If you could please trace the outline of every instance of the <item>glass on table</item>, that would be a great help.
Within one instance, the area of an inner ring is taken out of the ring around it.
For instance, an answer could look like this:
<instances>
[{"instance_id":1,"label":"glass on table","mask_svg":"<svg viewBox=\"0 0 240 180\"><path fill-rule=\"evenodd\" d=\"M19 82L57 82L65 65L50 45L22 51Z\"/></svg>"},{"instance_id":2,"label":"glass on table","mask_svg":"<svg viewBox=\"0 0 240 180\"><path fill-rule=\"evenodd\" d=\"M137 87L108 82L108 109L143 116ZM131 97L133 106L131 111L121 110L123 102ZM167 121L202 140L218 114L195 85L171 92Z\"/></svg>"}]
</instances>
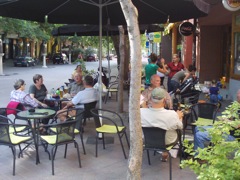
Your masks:
<instances>
[{"instance_id":1,"label":"glass on table","mask_svg":"<svg viewBox=\"0 0 240 180\"><path fill-rule=\"evenodd\" d=\"M68 92L68 87L64 87L64 93L67 94Z\"/></svg>"},{"instance_id":2,"label":"glass on table","mask_svg":"<svg viewBox=\"0 0 240 180\"><path fill-rule=\"evenodd\" d=\"M61 100L63 98L63 94L64 92L61 88L60 91L60 96Z\"/></svg>"}]
</instances>

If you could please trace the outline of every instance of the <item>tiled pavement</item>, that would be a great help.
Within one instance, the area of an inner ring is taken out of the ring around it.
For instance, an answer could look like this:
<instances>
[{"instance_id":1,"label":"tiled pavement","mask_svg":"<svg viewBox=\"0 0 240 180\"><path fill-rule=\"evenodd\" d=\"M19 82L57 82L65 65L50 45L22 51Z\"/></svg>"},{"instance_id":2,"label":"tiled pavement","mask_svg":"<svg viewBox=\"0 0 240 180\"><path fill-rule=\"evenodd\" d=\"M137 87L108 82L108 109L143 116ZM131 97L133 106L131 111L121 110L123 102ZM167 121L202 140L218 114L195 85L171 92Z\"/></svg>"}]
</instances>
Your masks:
<instances>
[{"instance_id":1,"label":"tiled pavement","mask_svg":"<svg viewBox=\"0 0 240 180\"><path fill-rule=\"evenodd\" d=\"M35 163L35 153L34 148L29 148L24 153L23 158L16 158L16 175L12 177L12 156L10 148L1 146L0 161L0 179L8 180L15 179L21 180L28 179L66 179L93 180L121 180L126 179L128 160L124 159L120 143L117 136L110 135L108 136L114 137L114 144L107 144L105 149L102 148L102 144L99 144L98 158L95 157L95 144L86 144L87 138L95 136L93 120L87 121L84 134L84 140L87 155L84 155L78 135L76 138L79 145L81 158L82 168L78 168L77 152L73 145L70 144L68 148L67 158L64 160L64 146L58 148L55 161L55 175L52 177L51 170L51 163L46 152L44 152L43 147L39 147L39 154L41 163L37 165ZM142 175L142 179L150 180L164 179L162 180L169 179L169 164L165 162L160 162L160 155L153 156L152 152L151 158L152 166L148 165L146 152L143 152ZM196 177L193 172L188 169L179 169L179 158L175 158L172 165L173 171L173 179L195 180ZM113 98L103 105L103 107L115 111L117 110L117 102ZM125 139L123 139L125 149L129 152ZM124 101L125 109L127 109L127 97ZM128 122L125 118L125 122L128 127Z\"/></svg>"},{"instance_id":2,"label":"tiled pavement","mask_svg":"<svg viewBox=\"0 0 240 180\"><path fill-rule=\"evenodd\" d=\"M107 144L105 151L100 144L98 158L95 157L95 144L86 144L87 138L95 135L93 121L87 121L87 126L85 127L84 138L85 146L87 154L85 156L83 153L79 137L77 136L76 138L80 148L82 168L78 167L77 155L76 150L73 145L69 145L66 159L64 159L64 147L59 147L58 150L55 161L55 175L52 177L51 170L51 162L48 158L48 155L44 152L42 147L39 148L40 159L41 163L37 165L35 163L35 150L30 148L24 152L24 157L16 160L16 176L12 176L12 155L11 151L8 147L0 146L0 179L8 180L15 179L21 180L30 179L59 179L100 180L118 180L127 179L126 177L128 161L124 158L118 138L114 135L114 144ZM151 180L162 180L169 179L169 169L168 163L160 161L159 155L155 156L151 155L152 166L148 165L146 152L143 152L142 175L142 179ZM179 158L175 158L172 165L173 171L173 179L193 180L196 179L196 175L188 169L179 169ZM113 111L117 111L117 103L113 96L112 99L108 100L107 104L103 104L103 108L105 108ZM125 90L124 101L124 111L128 113L128 98L127 93ZM224 106L230 102L225 101L222 106ZM125 140L124 142L125 148L128 149ZM128 122L125 118L125 122L128 127ZM73 70L69 70L70 73Z\"/></svg>"}]
</instances>

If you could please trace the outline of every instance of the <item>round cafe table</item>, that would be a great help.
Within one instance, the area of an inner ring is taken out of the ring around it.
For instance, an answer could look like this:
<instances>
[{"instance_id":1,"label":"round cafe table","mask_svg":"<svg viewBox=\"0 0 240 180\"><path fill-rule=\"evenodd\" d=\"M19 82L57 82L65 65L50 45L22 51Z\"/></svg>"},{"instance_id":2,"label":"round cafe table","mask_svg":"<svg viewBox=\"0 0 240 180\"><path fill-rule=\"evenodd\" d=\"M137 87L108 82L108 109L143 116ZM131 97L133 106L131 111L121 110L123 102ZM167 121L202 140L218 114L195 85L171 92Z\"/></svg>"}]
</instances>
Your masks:
<instances>
[{"instance_id":1,"label":"round cafe table","mask_svg":"<svg viewBox=\"0 0 240 180\"><path fill-rule=\"evenodd\" d=\"M22 111L18 113L17 112L17 117L24 119L27 119L31 125L31 122L29 121L33 120L34 124L34 126L32 128L32 133L34 140L35 147L36 151L36 164L40 163L40 161L38 151L38 146L39 124L41 120L47 118L51 118L54 114L55 116L56 111L55 111L51 109L35 109L35 112L29 112L29 110Z\"/></svg>"}]
</instances>

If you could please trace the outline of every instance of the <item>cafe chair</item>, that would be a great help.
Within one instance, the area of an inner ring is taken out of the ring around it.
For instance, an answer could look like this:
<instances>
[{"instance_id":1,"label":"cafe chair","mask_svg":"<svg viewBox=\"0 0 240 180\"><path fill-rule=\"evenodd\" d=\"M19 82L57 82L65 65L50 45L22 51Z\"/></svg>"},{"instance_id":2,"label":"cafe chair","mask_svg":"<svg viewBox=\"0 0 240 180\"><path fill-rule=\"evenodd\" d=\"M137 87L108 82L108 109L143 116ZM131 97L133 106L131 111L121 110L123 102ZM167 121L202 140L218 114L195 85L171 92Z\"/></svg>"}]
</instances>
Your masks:
<instances>
[{"instance_id":1,"label":"cafe chair","mask_svg":"<svg viewBox=\"0 0 240 180\"><path fill-rule=\"evenodd\" d=\"M210 103L198 103L196 104L191 107L192 117L192 121L194 126L196 124L204 126L211 125L215 122L217 111L218 113L218 106L216 104Z\"/></svg>"},{"instance_id":2,"label":"cafe chair","mask_svg":"<svg viewBox=\"0 0 240 180\"><path fill-rule=\"evenodd\" d=\"M20 119L17 117L17 113L21 111L21 110L13 108L0 108L0 115L7 117L10 117L8 116L13 115L13 123L15 123L18 118L18 122L20 122L22 124L28 124L29 122L25 119ZM25 126L19 126L15 127L11 126L9 128L9 132L12 133L16 132L17 133L22 132L30 129L28 128L24 125Z\"/></svg>"},{"instance_id":3,"label":"cafe chair","mask_svg":"<svg viewBox=\"0 0 240 180\"><path fill-rule=\"evenodd\" d=\"M64 158L66 158L68 144L73 143L77 149L77 151L79 166L81 169L81 163L79 149L78 143L75 140L75 136L74 129L75 131L76 120L67 120L66 122L48 125L39 126L42 127L55 128L56 130L57 131L53 134L47 135L40 135L40 138L45 150L45 151L49 153L48 149L48 145L52 145L50 158L52 163L52 175L54 175L54 161L58 146L63 145L65 145L65 149Z\"/></svg>"},{"instance_id":4,"label":"cafe chair","mask_svg":"<svg viewBox=\"0 0 240 180\"><path fill-rule=\"evenodd\" d=\"M84 111L85 109L84 114L84 118L83 125L87 124L86 123L86 119L89 119L93 117L93 116L90 111L90 110L95 108L97 103L97 101L93 101L95 102L92 102L84 104Z\"/></svg>"},{"instance_id":5,"label":"cafe chair","mask_svg":"<svg viewBox=\"0 0 240 180\"><path fill-rule=\"evenodd\" d=\"M105 103L106 105L108 98L109 100L109 96L111 93L111 96L114 92L116 95L116 102L118 98L118 81L116 81L111 83L110 83L107 89L107 92L105 98Z\"/></svg>"},{"instance_id":6,"label":"cafe chair","mask_svg":"<svg viewBox=\"0 0 240 180\"><path fill-rule=\"evenodd\" d=\"M144 136L144 144L143 149L147 151L148 163L150 165L151 165L149 153L150 150L155 152L158 151L163 152L167 152L168 154L169 168L169 172L170 180L172 179L172 162L171 155L169 151L173 146L169 147L166 146L165 141L166 130L156 127L142 127L143 132ZM181 148L180 151L181 153ZM180 157L181 159L181 154ZM180 139L181 141L181 138Z\"/></svg>"},{"instance_id":7,"label":"cafe chair","mask_svg":"<svg viewBox=\"0 0 240 180\"><path fill-rule=\"evenodd\" d=\"M19 156L20 158L20 154L31 144L32 137L28 135L18 135L16 131L12 132L10 132L11 130L9 129L13 128L13 130L17 129L17 127L27 126L25 127L30 128L28 124L16 124L11 121L8 117L0 115L0 145L9 146L11 149L13 156L13 175L15 175L16 154L16 150L15 146L17 145L21 148L21 144L26 144L24 148L22 149L20 148ZM0 153L3 154L3 151ZM4 163L2 160L1 163Z\"/></svg>"},{"instance_id":8,"label":"cafe chair","mask_svg":"<svg viewBox=\"0 0 240 180\"><path fill-rule=\"evenodd\" d=\"M123 122L122 118L115 112L107 110L101 109L92 109L90 110L94 118L96 130L96 157L98 157L98 146L99 134L102 134L103 147L105 150L105 140L104 138L105 134L117 134L119 138L119 139L122 149L125 159L127 159L127 158L123 144L122 139L123 136L125 136L127 143L128 147L130 147L126 131L126 127Z\"/></svg>"},{"instance_id":9,"label":"cafe chair","mask_svg":"<svg viewBox=\"0 0 240 180\"><path fill-rule=\"evenodd\" d=\"M62 113L66 113L67 115L68 120L76 120L76 123L74 131L75 134L79 134L80 135L80 139L81 141L84 154L86 154L85 147L83 139L83 123L82 123L84 116L85 110L81 108L68 108L70 109L65 109L67 110L62 112ZM60 113L54 116L52 121L51 124L56 123L57 123L58 117L59 114L62 114ZM75 116L71 116L70 118L69 113L69 111L71 111L74 110L76 111L76 115ZM56 132L56 128L51 127L50 129L52 132Z\"/></svg>"}]
</instances>

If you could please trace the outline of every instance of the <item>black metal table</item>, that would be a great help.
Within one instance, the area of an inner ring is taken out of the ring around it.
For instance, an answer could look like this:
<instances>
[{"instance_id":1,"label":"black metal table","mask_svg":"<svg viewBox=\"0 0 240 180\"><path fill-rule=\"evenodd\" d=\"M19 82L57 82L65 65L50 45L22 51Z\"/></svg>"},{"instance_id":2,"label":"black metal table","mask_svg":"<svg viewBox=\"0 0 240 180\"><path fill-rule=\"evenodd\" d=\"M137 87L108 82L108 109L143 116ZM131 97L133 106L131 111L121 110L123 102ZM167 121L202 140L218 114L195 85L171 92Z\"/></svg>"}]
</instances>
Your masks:
<instances>
[{"instance_id":1,"label":"black metal table","mask_svg":"<svg viewBox=\"0 0 240 180\"><path fill-rule=\"evenodd\" d=\"M36 150L36 164L40 163L39 155L38 150L38 140L39 130L38 132L39 126L39 122L43 119L53 117L51 116L55 115L56 111L51 109L35 109L35 112L29 112L29 110L22 111L18 113L17 112L17 117L24 119L27 119L31 125L31 120L33 120L34 124L35 125L30 127L32 127L32 133Z\"/></svg>"}]
</instances>

